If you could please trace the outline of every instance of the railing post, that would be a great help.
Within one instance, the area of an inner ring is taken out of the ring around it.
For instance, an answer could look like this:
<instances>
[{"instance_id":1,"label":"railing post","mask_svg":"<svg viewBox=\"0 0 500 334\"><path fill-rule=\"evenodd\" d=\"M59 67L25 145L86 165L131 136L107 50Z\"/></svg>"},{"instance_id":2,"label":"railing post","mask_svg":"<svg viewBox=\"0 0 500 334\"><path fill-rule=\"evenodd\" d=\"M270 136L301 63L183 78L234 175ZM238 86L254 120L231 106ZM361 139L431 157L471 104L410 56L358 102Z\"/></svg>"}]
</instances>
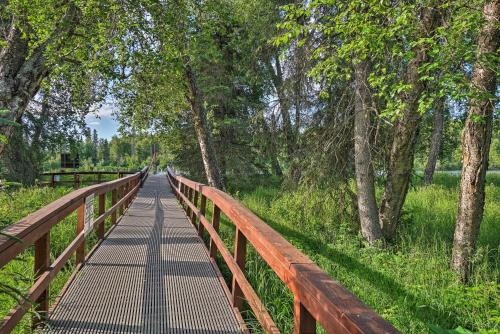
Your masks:
<instances>
[{"instance_id":1,"label":"railing post","mask_svg":"<svg viewBox=\"0 0 500 334\"><path fill-rule=\"evenodd\" d=\"M206 197L202 194L201 194L200 213L201 216L205 216L206 210ZM201 237L203 237L204 230L204 226L201 222L201 220L199 221L198 230L198 235Z\"/></svg>"},{"instance_id":2,"label":"railing post","mask_svg":"<svg viewBox=\"0 0 500 334\"><path fill-rule=\"evenodd\" d=\"M35 281L41 275L49 268L50 264L50 230L34 243L34 265ZM39 315L39 317L35 315L32 321L32 327L35 328L47 318L49 307L49 292L48 288L43 291L39 298L35 299L35 310Z\"/></svg>"},{"instance_id":3,"label":"railing post","mask_svg":"<svg viewBox=\"0 0 500 334\"><path fill-rule=\"evenodd\" d=\"M193 189L189 187L187 189L187 197L189 202L193 203ZM191 217L192 211L189 205L187 205L187 216L190 217ZM191 222L194 226L194 223L191 219Z\"/></svg>"},{"instance_id":4,"label":"railing post","mask_svg":"<svg viewBox=\"0 0 500 334\"><path fill-rule=\"evenodd\" d=\"M180 194L184 194L184 189L185 187L183 183L181 181L180 186ZM180 196L179 195L179 199L180 201L182 206L184 205L184 201L182 197Z\"/></svg>"},{"instance_id":5,"label":"railing post","mask_svg":"<svg viewBox=\"0 0 500 334\"><path fill-rule=\"evenodd\" d=\"M303 305L298 298L294 295L294 334L316 334L316 321Z\"/></svg>"},{"instance_id":6,"label":"railing post","mask_svg":"<svg viewBox=\"0 0 500 334\"><path fill-rule=\"evenodd\" d=\"M112 191L111 206L114 206L117 202L117 190L115 187ZM111 215L111 221L113 225L115 225L117 221L117 210L114 210Z\"/></svg>"},{"instance_id":7,"label":"railing post","mask_svg":"<svg viewBox=\"0 0 500 334\"><path fill-rule=\"evenodd\" d=\"M105 203L106 193L103 193L99 195L98 206L98 216L101 216L105 211ZM103 239L104 237L105 225L105 221L104 221L98 226L97 233L99 239Z\"/></svg>"},{"instance_id":8,"label":"railing post","mask_svg":"<svg viewBox=\"0 0 500 334\"><path fill-rule=\"evenodd\" d=\"M219 231L220 219L220 210L218 206L214 203L212 218L212 225L215 230L218 234ZM214 259L216 258L217 252L217 247L214 242L211 238L210 245L210 257Z\"/></svg>"},{"instance_id":9,"label":"railing post","mask_svg":"<svg viewBox=\"0 0 500 334\"><path fill-rule=\"evenodd\" d=\"M180 201L178 202L182 204L182 201L180 197L180 193L182 192L182 183L179 182L177 185L177 191L176 193L177 199Z\"/></svg>"},{"instance_id":10,"label":"railing post","mask_svg":"<svg viewBox=\"0 0 500 334\"><path fill-rule=\"evenodd\" d=\"M119 188L119 199L121 200L124 196L124 187L122 184ZM124 212L124 203L122 202L119 207L119 216L122 216Z\"/></svg>"},{"instance_id":11,"label":"railing post","mask_svg":"<svg viewBox=\"0 0 500 334\"><path fill-rule=\"evenodd\" d=\"M236 262L242 271L245 272L245 264L247 245L247 239L239 229L236 229L234 256ZM237 307L240 311L243 308L244 296L242 291L233 274L232 287L232 298L233 306Z\"/></svg>"},{"instance_id":12,"label":"railing post","mask_svg":"<svg viewBox=\"0 0 500 334\"><path fill-rule=\"evenodd\" d=\"M85 199L82 204L78 207L77 212L77 221L76 234L78 235L84 230L85 208ZM76 263L77 265L84 262L85 258L85 238L82 243L76 250Z\"/></svg>"},{"instance_id":13,"label":"railing post","mask_svg":"<svg viewBox=\"0 0 500 334\"><path fill-rule=\"evenodd\" d=\"M129 191L129 182L127 182L126 184L125 182L124 189L124 197L126 197L128 195ZM125 201L125 208L128 208L130 199L131 198L127 198Z\"/></svg>"},{"instance_id":14,"label":"railing post","mask_svg":"<svg viewBox=\"0 0 500 334\"><path fill-rule=\"evenodd\" d=\"M199 195L198 191L194 190L193 199L193 203L196 208L198 204L198 199ZM191 215L191 220L192 224L196 227L196 212L193 211ZM200 224L201 226L201 223Z\"/></svg>"}]
</instances>

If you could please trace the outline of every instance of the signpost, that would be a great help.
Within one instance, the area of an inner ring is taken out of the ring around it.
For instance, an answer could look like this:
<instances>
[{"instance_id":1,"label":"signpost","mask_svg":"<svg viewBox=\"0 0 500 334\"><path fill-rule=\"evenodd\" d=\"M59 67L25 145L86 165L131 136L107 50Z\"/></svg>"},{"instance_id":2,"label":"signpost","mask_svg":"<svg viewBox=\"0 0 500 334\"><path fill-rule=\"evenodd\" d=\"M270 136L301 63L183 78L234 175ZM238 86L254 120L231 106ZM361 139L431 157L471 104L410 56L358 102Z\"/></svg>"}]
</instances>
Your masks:
<instances>
[{"instance_id":1,"label":"signpost","mask_svg":"<svg viewBox=\"0 0 500 334\"><path fill-rule=\"evenodd\" d=\"M86 237L88 234L92 229L93 223L94 223L93 219L94 207L94 194L91 194L85 198L85 203L84 224L84 232Z\"/></svg>"}]
</instances>

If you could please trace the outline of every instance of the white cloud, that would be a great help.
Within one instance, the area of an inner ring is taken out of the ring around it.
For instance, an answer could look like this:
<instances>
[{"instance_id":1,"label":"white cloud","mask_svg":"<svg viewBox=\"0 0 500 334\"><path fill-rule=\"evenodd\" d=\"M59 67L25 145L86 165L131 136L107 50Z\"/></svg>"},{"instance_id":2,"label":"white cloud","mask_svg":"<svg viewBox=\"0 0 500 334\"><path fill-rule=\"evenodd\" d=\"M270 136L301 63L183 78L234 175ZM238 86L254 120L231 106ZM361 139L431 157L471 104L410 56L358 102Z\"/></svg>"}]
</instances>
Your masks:
<instances>
[{"instance_id":1,"label":"white cloud","mask_svg":"<svg viewBox=\"0 0 500 334\"><path fill-rule=\"evenodd\" d=\"M97 115L98 115L101 117L111 117L116 110L115 111L114 105L106 103L97 111Z\"/></svg>"},{"instance_id":2,"label":"white cloud","mask_svg":"<svg viewBox=\"0 0 500 334\"><path fill-rule=\"evenodd\" d=\"M92 121L87 121L87 125L93 126L97 126L100 125L100 121L96 120Z\"/></svg>"}]
</instances>

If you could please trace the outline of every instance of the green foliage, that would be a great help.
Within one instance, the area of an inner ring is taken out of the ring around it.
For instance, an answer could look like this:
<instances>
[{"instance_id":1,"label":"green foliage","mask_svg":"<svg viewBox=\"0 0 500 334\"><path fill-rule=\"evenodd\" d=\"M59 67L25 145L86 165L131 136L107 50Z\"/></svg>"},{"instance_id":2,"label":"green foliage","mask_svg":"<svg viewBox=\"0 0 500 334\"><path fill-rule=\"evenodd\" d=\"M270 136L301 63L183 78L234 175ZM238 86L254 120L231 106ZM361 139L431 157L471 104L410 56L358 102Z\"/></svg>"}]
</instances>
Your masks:
<instances>
[{"instance_id":1,"label":"green foliage","mask_svg":"<svg viewBox=\"0 0 500 334\"><path fill-rule=\"evenodd\" d=\"M40 208L73 191L70 187L41 188L33 187L21 187L16 190L0 191L0 229L17 221ZM25 294L34 281L33 272L34 259L33 248L28 248L0 270L0 320L8 313ZM76 220L76 211L51 228L51 258L53 262L73 240L75 236ZM51 283L49 299L52 304L68 280L75 267L74 259L72 258ZM14 329L13 333L33 333L30 315L26 315L18 326ZM96 243L97 239L94 234L90 234L86 243L87 253ZM111 207L111 193L106 198L106 206ZM109 218L106 222L106 227L109 228L110 224ZM97 216L97 205L95 215Z\"/></svg>"},{"instance_id":2,"label":"green foliage","mask_svg":"<svg viewBox=\"0 0 500 334\"><path fill-rule=\"evenodd\" d=\"M365 247L362 237L354 232L350 221L342 219L341 206L334 199L335 190L297 191L284 191L278 186L258 186L237 194L241 201L342 284L404 333L435 333L435 328L456 328L454 333L466 332L465 328L475 333L496 333L500 328L497 309L498 301L499 232L498 219L500 212L495 199L499 197L500 181L498 174L488 174L487 181L485 215L480 234L478 251L474 260L475 274L470 286L463 286L449 266L457 201L458 176L438 172L432 187L416 187L410 191L404 209L404 223L394 244L387 249ZM280 328L285 332L291 331L292 300L279 280L271 275L268 268L259 257L252 255L250 278ZM265 279L266 283L261 285L261 279Z\"/></svg>"},{"instance_id":3,"label":"green foliage","mask_svg":"<svg viewBox=\"0 0 500 334\"><path fill-rule=\"evenodd\" d=\"M423 1L414 3L406 2L317 0L282 7L285 13L284 20L278 25L282 32L273 40L276 45L289 45L296 39L314 38L320 41L311 56L317 62L310 74L319 81L326 79L332 82L340 80L351 80L353 65L366 60L372 65L369 82L376 96L382 101L379 116L393 118L398 116L402 106L401 95L411 90L412 86L407 84L400 71L413 56L416 48L424 49L429 56L419 67L419 80L436 85L435 89L427 91L420 97L418 110L422 114L431 109L434 99L447 95L455 101L465 101L472 98L489 98L495 100L495 96L483 91L475 90L470 84L470 74L468 69L475 60L477 34L482 23L482 1ZM422 35L422 23L420 14L425 7L434 7L442 22L432 36ZM483 65L497 71L498 55L488 53L482 61Z\"/></svg>"}]
</instances>

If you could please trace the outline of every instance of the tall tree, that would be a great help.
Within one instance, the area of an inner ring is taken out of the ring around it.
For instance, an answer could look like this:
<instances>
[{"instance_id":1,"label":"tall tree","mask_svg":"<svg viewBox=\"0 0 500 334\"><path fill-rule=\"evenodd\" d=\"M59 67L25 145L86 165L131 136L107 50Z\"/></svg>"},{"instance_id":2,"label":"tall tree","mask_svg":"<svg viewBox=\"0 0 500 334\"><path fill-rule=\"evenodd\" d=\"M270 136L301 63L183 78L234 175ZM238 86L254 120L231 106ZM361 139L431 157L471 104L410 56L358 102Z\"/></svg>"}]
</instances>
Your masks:
<instances>
[{"instance_id":1,"label":"tall tree","mask_svg":"<svg viewBox=\"0 0 500 334\"><path fill-rule=\"evenodd\" d=\"M389 156L389 162L386 181L382 198L379 217L384 235L387 239L393 239L400 219L401 212L408 190L414 159L415 147L419 125L421 120L420 100L426 88L426 81L421 79L422 66L430 62L429 49L429 39L432 46L435 42L433 37L440 22L439 1L432 1L429 6L423 5L420 9L418 24L419 28L413 38L419 42L413 43L413 57L406 66L403 78L403 85L410 88L404 90L400 97L402 104L402 108L394 126L393 140Z\"/></svg>"},{"instance_id":2,"label":"tall tree","mask_svg":"<svg viewBox=\"0 0 500 334\"><path fill-rule=\"evenodd\" d=\"M358 212L360 220L361 231L366 240L371 244L379 240L383 239L382 231L379 223L378 208L376 201L374 175L371 150L371 133L372 129L371 122L371 105L369 88L368 83L368 61L361 61L355 65L354 75L355 95L354 110L355 114L354 127L355 165L357 192Z\"/></svg>"},{"instance_id":3,"label":"tall tree","mask_svg":"<svg viewBox=\"0 0 500 334\"><path fill-rule=\"evenodd\" d=\"M102 70L101 74L112 74L116 69L115 51L112 46L120 41L123 25L118 24L119 20L127 21L127 5L112 0L79 2L71 1L36 1L2 0L0 4L0 28L3 33L0 37L0 110L7 110L8 114L1 116L18 123L22 118L29 102L34 98L44 80L51 73L74 72L75 67L79 69L76 80L86 71ZM0 123L0 134L9 138L13 127ZM4 148L4 143L0 141L0 155Z\"/></svg>"},{"instance_id":4,"label":"tall tree","mask_svg":"<svg viewBox=\"0 0 500 334\"><path fill-rule=\"evenodd\" d=\"M444 98L440 98L435 101L433 129L432 130L431 140L429 152L426 167L425 166L423 181L424 185L430 185L432 182L438 158L441 151L444 128L444 118L446 103Z\"/></svg>"},{"instance_id":5,"label":"tall tree","mask_svg":"<svg viewBox=\"0 0 500 334\"><path fill-rule=\"evenodd\" d=\"M476 244L483 215L485 192L485 178L488 165L488 159L492 133L493 115L495 107L494 96L497 89L497 80L498 58L496 53L500 44L500 35L498 25L500 17L500 1L494 0L485 2L483 11L484 23L478 37L476 59L472 76L471 84L474 95L469 102L468 114L462 137L462 166L458 210L455 229L451 265L460 275L463 281L469 280L471 265L471 259L476 248Z\"/></svg>"},{"instance_id":6,"label":"tall tree","mask_svg":"<svg viewBox=\"0 0 500 334\"><path fill-rule=\"evenodd\" d=\"M99 147L99 139L98 134L96 129L93 129L92 134L92 144L93 148L92 152L92 156L91 156L93 164L96 165L97 163L97 159Z\"/></svg>"},{"instance_id":7,"label":"tall tree","mask_svg":"<svg viewBox=\"0 0 500 334\"><path fill-rule=\"evenodd\" d=\"M107 139L101 139L99 145L99 152L98 156L103 165L107 166L110 162L110 148L109 143Z\"/></svg>"}]
</instances>

